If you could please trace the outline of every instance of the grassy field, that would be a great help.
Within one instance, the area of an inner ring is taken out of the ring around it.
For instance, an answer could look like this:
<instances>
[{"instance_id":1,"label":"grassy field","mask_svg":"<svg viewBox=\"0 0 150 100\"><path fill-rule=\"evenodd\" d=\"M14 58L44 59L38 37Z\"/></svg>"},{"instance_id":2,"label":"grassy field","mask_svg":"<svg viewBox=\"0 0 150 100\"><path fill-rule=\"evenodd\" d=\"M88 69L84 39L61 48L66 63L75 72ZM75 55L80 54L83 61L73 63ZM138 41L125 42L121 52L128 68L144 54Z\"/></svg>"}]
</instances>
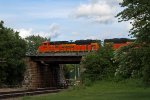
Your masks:
<instances>
[{"instance_id":1,"label":"grassy field","mask_svg":"<svg viewBox=\"0 0 150 100\"><path fill-rule=\"evenodd\" d=\"M86 88L82 86L82 87L71 88L67 90L63 91L59 93L43 95L39 96L27 97L22 98L22 100L150 100L150 88L145 88L136 84L136 81L127 81L116 83L117 82L112 82L100 81L102 82L97 82L91 86Z\"/></svg>"}]
</instances>

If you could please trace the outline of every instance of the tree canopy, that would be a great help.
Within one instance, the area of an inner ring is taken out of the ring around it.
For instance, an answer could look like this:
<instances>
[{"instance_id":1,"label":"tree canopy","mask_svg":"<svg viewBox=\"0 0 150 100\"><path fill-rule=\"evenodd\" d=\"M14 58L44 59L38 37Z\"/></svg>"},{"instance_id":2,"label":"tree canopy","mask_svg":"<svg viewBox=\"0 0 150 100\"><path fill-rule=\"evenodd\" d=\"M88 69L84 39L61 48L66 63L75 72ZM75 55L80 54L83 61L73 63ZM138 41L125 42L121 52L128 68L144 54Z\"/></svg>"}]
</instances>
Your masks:
<instances>
[{"instance_id":1,"label":"tree canopy","mask_svg":"<svg viewBox=\"0 0 150 100\"><path fill-rule=\"evenodd\" d=\"M0 65L0 85L4 84L11 85L15 85L21 83L21 82L23 79L23 75L25 68L23 61L24 56L25 58L26 48L26 44L25 40L20 37L18 32L15 32L13 29L5 27L3 21L1 21L0 24L0 58L4 60L5 60L5 62L1 62Z\"/></svg>"},{"instance_id":2,"label":"tree canopy","mask_svg":"<svg viewBox=\"0 0 150 100\"><path fill-rule=\"evenodd\" d=\"M83 67L85 70L82 75L83 79L84 82L85 80L85 84L87 80L90 81L90 80L93 81L105 79L110 79L114 77L114 72L115 74L116 67L114 66L115 64L112 59L114 55L113 56L113 51L111 47L111 45L103 45L105 46L101 46L99 50L97 51L99 52L92 52L85 56L81 63L83 66Z\"/></svg>"},{"instance_id":3,"label":"tree canopy","mask_svg":"<svg viewBox=\"0 0 150 100\"><path fill-rule=\"evenodd\" d=\"M130 23L134 26L133 27L130 32L132 33L130 34L137 38L137 42L144 43L142 42L146 43L150 43L150 32L149 34L150 30L150 1L148 0L124 0L122 1L124 2L120 3L121 7L125 7L125 9L116 16L119 17L119 21L130 21L128 20L133 21Z\"/></svg>"},{"instance_id":4,"label":"tree canopy","mask_svg":"<svg viewBox=\"0 0 150 100\"><path fill-rule=\"evenodd\" d=\"M37 53L37 48L38 50L39 45L41 45L41 43L48 40L47 38L42 37L38 35L39 36L32 35L30 36L29 36L25 38L27 42L27 54L29 55L33 55Z\"/></svg>"},{"instance_id":5,"label":"tree canopy","mask_svg":"<svg viewBox=\"0 0 150 100\"><path fill-rule=\"evenodd\" d=\"M131 33L136 39L135 43L132 43L132 44L122 48L117 51L115 56L115 60L118 61L118 66L119 66L117 70L116 75L119 74L119 76L121 76L125 78L134 77L142 78L144 83L149 84L150 84L150 45L150 1L148 0L123 0L123 2L119 4L123 7L125 7L125 9L116 16L119 17L119 21L131 21L131 23L133 26L133 27L130 31Z\"/></svg>"}]
</instances>

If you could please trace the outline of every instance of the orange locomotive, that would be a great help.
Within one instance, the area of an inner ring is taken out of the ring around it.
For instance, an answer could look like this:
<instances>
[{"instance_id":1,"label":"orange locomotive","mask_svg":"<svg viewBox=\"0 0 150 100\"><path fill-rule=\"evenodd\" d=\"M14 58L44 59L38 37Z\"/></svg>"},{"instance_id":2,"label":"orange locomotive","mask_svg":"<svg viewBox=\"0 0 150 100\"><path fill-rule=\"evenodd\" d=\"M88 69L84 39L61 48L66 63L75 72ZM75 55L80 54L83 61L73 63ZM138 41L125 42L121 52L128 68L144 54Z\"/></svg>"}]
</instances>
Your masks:
<instances>
[{"instance_id":1,"label":"orange locomotive","mask_svg":"<svg viewBox=\"0 0 150 100\"><path fill-rule=\"evenodd\" d=\"M100 47L100 45L101 41L99 40L76 40L75 42L61 41L50 42L48 41L44 42L39 46L38 51L40 53L45 53L49 52L47 53L54 52L84 52L97 51ZM112 48L115 50L121 47L121 46L125 46L133 42L134 40L135 39L119 38L116 38L112 39L106 39L104 40L104 44L112 44Z\"/></svg>"},{"instance_id":2,"label":"orange locomotive","mask_svg":"<svg viewBox=\"0 0 150 100\"><path fill-rule=\"evenodd\" d=\"M112 39L105 39L104 42L106 44L112 44L112 48L115 50L123 46L125 46L135 41L135 39L119 38L116 38Z\"/></svg>"},{"instance_id":3,"label":"orange locomotive","mask_svg":"<svg viewBox=\"0 0 150 100\"><path fill-rule=\"evenodd\" d=\"M53 52L82 52L97 51L100 47L100 40L76 40L75 42L61 41L50 42L48 41L44 42L39 46L38 51L39 53L43 53L50 52L48 53Z\"/></svg>"}]
</instances>

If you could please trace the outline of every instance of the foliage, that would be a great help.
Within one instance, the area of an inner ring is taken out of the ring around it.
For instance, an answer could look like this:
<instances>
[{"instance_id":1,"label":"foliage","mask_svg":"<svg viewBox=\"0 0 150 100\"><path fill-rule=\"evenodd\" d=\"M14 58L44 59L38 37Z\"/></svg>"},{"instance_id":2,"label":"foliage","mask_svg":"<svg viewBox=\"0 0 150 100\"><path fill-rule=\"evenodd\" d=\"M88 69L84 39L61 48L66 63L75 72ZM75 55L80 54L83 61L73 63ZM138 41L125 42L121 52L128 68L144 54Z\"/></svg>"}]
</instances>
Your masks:
<instances>
[{"instance_id":1,"label":"foliage","mask_svg":"<svg viewBox=\"0 0 150 100\"><path fill-rule=\"evenodd\" d=\"M112 60L113 56L113 51L110 46L106 45L103 47L102 45L99 51L97 52L93 52L84 57L84 60L82 62L83 66L85 69L86 70L82 73L83 81L87 81L90 82L90 79L92 81L105 79L109 79L113 77L115 72L115 69L114 64Z\"/></svg>"},{"instance_id":2,"label":"foliage","mask_svg":"<svg viewBox=\"0 0 150 100\"><path fill-rule=\"evenodd\" d=\"M149 0L123 0L123 2L121 4L122 7L126 7L123 11L118 14L117 17L119 17L120 21L128 21L130 20L134 22L132 22L133 28L130 30L131 34L136 38L135 44L136 42L136 46L133 44L129 46L124 47L117 51L116 56L116 58L119 64L119 68L117 70L116 75L119 76L126 78L133 77L138 77L142 78L144 83L149 84L150 84L150 51L150 29L150 4Z\"/></svg>"},{"instance_id":3,"label":"foliage","mask_svg":"<svg viewBox=\"0 0 150 100\"><path fill-rule=\"evenodd\" d=\"M137 41L141 43L143 42L148 43L150 43L150 33L149 35L150 29L150 4L149 0L122 0L124 1L120 4L123 8L124 7L126 8L116 16L119 17L120 21L128 21L130 20L134 22L132 22L133 28L131 30L131 35L132 35L137 38Z\"/></svg>"},{"instance_id":4,"label":"foliage","mask_svg":"<svg viewBox=\"0 0 150 100\"><path fill-rule=\"evenodd\" d=\"M130 45L122 47L115 52L115 56L114 58L116 63L118 63L118 68L116 70L115 76L117 76L119 78L123 78L136 77L140 77L142 73L140 72L141 68L141 66L140 53L138 51L138 49L137 49L135 44L130 44Z\"/></svg>"},{"instance_id":5,"label":"foliage","mask_svg":"<svg viewBox=\"0 0 150 100\"><path fill-rule=\"evenodd\" d=\"M121 79L130 78L142 78L144 82L144 83L149 84L150 84L150 65L149 67L150 63L150 51L149 53L150 49L150 46L140 46L139 44L133 43L127 46L125 46L119 49L115 52L115 56L114 58L115 60L118 64L118 69L117 67L115 75L119 78Z\"/></svg>"},{"instance_id":6,"label":"foliage","mask_svg":"<svg viewBox=\"0 0 150 100\"><path fill-rule=\"evenodd\" d=\"M63 64L63 69L65 78L67 79L74 78L73 75L70 74L74 74L70 72L72 72L76 69L75 68L76 65L72 64L65 64L64 66Z\"/></svg>"},{"instance_id":7,"label":"foliage","mask_svg":"<svg viewBox=\"0 0 150 100\"><path fill-rule=\"evenodd\" d=\"M5 61L0 64L0 84L3 85L1 84L11 85L15 85L19 84L23 80L23 76L25 68L23 61L23 57L25 56L26 48L26 44L25 40L24 40L18 35L19 33L14 31L13 29L4 27L3 23L1 20L0 27L0 58L4 59Z\"/></svg>"},{"instance_id":8,"label":"foliage","mask_svg":"<svg viewBox=\"0 0 150 100\"><path fill-rule=\"evenodd\" d=\"M29 36L25 38L27 41L27 55L33 55L37 53L37 50L39 46L40 46L42 42L49 40L48 39L40 36L38 35L39 36L32 35L30 36Z\"/></svg>"}]
</instances>

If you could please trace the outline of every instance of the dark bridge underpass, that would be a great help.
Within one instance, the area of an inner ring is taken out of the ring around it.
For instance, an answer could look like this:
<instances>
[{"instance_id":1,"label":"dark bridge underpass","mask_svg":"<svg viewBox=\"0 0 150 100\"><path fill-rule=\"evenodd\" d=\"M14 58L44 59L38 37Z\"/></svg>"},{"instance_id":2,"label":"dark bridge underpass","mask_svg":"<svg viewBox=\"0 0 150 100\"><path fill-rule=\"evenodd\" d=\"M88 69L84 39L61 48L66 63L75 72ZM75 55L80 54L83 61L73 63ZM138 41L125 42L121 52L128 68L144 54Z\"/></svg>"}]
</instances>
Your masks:
<instances>
[{"instance_id":1,"label":"dark bridge underpass","mask_svg":"<svg viewBox=\"0 0 150 100\"><path fill-rule=\"evenodd\" d=\"M74 53L76 52L70 53L72 52L68 52L66 53L47 53L35 55L29 56L27 56L25 60L27 67L26 65L26 70L23 85L23 87L29 89L41 88L52 87L59 87L64 81L64 77L62 69L61 64L79 64L82 58L82 56L86 55L89 52L80 52Z\"/></svg>"}]
</instances>

